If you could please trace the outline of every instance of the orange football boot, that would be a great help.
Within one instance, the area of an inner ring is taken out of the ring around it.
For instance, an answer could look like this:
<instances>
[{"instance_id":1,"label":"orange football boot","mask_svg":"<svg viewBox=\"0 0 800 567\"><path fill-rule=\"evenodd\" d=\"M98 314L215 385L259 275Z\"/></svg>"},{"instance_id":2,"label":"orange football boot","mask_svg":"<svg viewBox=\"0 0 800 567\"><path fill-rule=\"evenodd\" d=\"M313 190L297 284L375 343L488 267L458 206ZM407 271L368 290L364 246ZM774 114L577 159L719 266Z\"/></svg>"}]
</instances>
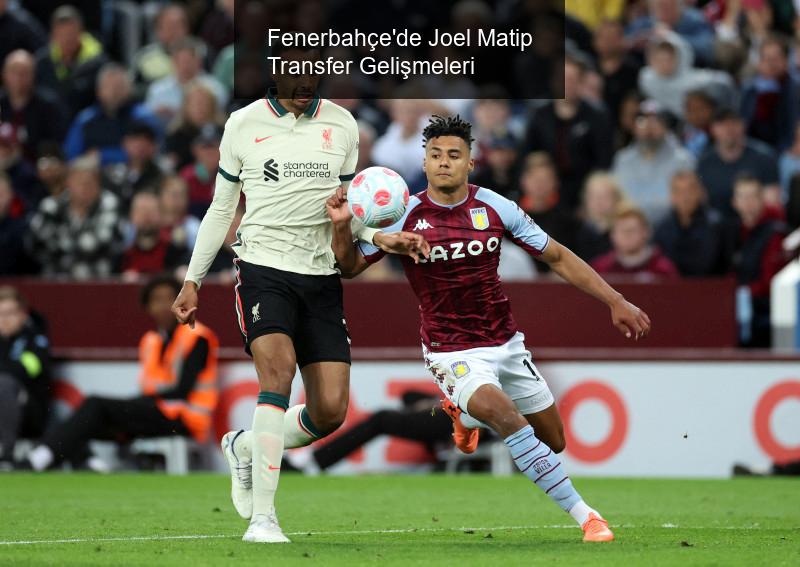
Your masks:
<instances>
[{"instance_id":1,"label":"orange football boot","mask_svg":"<svg viewBox=\"0 0 800 567\"><path fill-rule=\"evenodd\" d=\"M583 542L606 542L614 540L614 533L609 529L607 521L600 517L594 513L589 513L589 519L581 526L584 533Z\"/></svg>"},{"instance_id":2,"label":"orange football boot","mask_svg":"<svg viewBox=\"0 0 800 567\"><path fill-rule=\"evenodd\" d=\"M448 400L443 400L441 405L443 410L453 420L453 436L456 447L463 453L468 454L472 453L476 450L479 440L479 429L471 429L467 428L461 423L460 418L462 411Z\"/></svg>"}]
</instances>

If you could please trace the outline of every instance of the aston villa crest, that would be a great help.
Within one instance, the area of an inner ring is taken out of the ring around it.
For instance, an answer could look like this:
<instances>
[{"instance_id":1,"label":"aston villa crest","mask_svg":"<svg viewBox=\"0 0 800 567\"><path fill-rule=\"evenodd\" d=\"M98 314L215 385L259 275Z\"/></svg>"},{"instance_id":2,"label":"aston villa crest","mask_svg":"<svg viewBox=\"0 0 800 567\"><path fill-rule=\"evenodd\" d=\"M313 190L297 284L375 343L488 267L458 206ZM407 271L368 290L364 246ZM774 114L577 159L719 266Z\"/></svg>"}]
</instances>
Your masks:
<instances>
[{"instance_id":1,"label":"aston villa crest","mask_svg":"<svg viewBox=\"0 0 800 567\"><path fill-rule=\"evenodd\" d=\"M475 229L482 230L489 228L489 220L487 211L485 207L481 207L479 208L474 208L470 209L470 213L473 226Z\"/></svg>"}]
</instances>

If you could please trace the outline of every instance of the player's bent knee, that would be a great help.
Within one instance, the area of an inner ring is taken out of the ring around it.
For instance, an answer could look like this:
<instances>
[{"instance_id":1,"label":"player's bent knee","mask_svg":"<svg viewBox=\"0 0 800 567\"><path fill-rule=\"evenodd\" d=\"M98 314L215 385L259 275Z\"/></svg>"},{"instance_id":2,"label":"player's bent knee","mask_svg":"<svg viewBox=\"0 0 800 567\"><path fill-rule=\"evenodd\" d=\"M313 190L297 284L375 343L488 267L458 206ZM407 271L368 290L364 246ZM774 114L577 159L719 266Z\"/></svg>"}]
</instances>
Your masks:
<instances>
[{"instance_id":1,"label":"player's bent knee","mask_svg":"<svg viewBox=\"0 0 800 567\"><path fill-rule=\"evenodd\" d=\"M347 411L347 404L342 405L337 405L307 406L310 418L317 430L326 435L327 435L338 429L345 422Z\"/></svg>"},{"instance_id":2,"label":"player's bent knee","mask_svg":"<svg viewBox=\"0 0 800 567\"><path fill-rule=\"evenodd\" d=\"M481 412L483 417L473 416L488 425L501 436L506 437L518 431L527 425L527 422L516 410L489 408Z\"/></svg>"},{"instance_id":3,"label":"player's bent knee","mask_svg":"<svg viewBox=\"0 0 800 567\"><path fill-rule=\"evenodd\" d=\"M281 391L290 389L295 373L294 366L279 357L267 357L265 356L256 358L256 367L260 386L262 390L274 390Z\"/></svg>"},{"instance_id":4,"label":"player's bent knee","mask_svg":"<svg viewBox=\"0 0 800 567\"><path fill-rule=\"evenodd\" d=\"M547 444L552 450L554 452L558 454L563 452L566 447L566 441L563 434L560 435Z\"/></svg>"}]
</instances>

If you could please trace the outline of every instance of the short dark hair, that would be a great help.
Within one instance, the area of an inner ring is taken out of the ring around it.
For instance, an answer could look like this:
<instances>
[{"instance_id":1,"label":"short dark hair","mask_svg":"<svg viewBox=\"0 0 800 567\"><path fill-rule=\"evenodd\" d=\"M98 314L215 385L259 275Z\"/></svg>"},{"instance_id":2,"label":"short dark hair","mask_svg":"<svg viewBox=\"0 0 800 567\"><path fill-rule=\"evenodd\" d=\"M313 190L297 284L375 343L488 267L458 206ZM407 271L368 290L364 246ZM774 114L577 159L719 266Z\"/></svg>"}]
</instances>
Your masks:
<instances>
[{"instance_id":1,"label":"short dark hair","mask_svg":"<svg viewBox=\"0 0 800 567\"><path fill-rule=\"evenodd\" d=\"M157 136L153 126L143 121L135 121L128 125L128 128L123 137L143 137L152 142L156 141Z\"/></svg>"},{"instance_id":2,"label":"short dark hair","mask_svg":"<svg viewBox=\"0 0 800 567\"><path fill-rule=\"evenodd\" d=\"M717 102L713 95L707 90L702 88L701 88L691 90L686 93L686 98L690 97L699 99L708 105L714 107L717 103Z\"/></svg>"},{"instance_id":3,"label":"short dark hair","mask_svg":"<svg viewBox=\"0 0 800 567\"><path fill-rule=\"evenodd\" d=\"M28 307L28 302L18 289L9 285L0 286L0 301L12 301L16 302L19 308L27 311Z\"/></svg>"},{"instance_id":4,"label":"short dark hair","mask_svg":"<svg viewBox=\"0 0 800 567\"><path fill-rule=\"evenodd\" d=\"M734 179L733 186L735 188L740 185L747 184L752 184L757 186L760 192L764 185L762 181L752 173L747 171L737 174Z\"/></svg>"},{"instance_id":5,"label":"short dark hair","mask_svg":"<svg viewBox=\"0 0 800 567\"><path fill-rule=\"evenodd\" d=\"M60 6L52 13L50 21L51 26L66 22L74 22L83 27L84 23L83 18L79 10L73 5L66 4Z\"/></svg>"},{"instance_id":6,"label":"short dark hair","mask_svg":"<svg viewBox=\"0 0 800 567\"><path fill-rule=\"evenodd\" d=\"M140 294L140 302L143 307L147 307L153 292L159 287L166 286L172 288L176 296L180 293L182 287L179 281L174 276L167 274L163 274L152 277L142 288Z\"/></svg>"},{"instance_id":7,"label":"short dark hair","mask_svg":"<svg viewBox=\"0 0 800 567\"><path fill-rule=\"evenodd\" d=\"M785 57L789 57L791 53L791 49L790 44L784 36L777 34L771 34L765 38L759 47L759 55L762 55L765 48L771 46L777 46Z\"/></svg>"},{"instance_id":8,"label":"short dark hair","mask_svg":"<svg viewBox=\"0 0 800 567\"><path fill-rule=\"evenodd\" d=\"M423 131L424 142L423 147L426 147L428 142L433 138L444 136L454 136L463 139L469 148L474 140L471 135L472 124L461 119L459 115L447 117L437 115L433 115L428 124Z\"/></svg>"},{"instance_id":9,"label":"short dark hair","mask_svg":"<svg viewBox=\"0 0 800 567\"><path fill-rule=\"evenodd\" d=\"M712 121L714 123L716 123L730 120L743 121L741 114L734 108L730 106L724 106L718 108L715 112Z\"/></svg>"}]
</instances>

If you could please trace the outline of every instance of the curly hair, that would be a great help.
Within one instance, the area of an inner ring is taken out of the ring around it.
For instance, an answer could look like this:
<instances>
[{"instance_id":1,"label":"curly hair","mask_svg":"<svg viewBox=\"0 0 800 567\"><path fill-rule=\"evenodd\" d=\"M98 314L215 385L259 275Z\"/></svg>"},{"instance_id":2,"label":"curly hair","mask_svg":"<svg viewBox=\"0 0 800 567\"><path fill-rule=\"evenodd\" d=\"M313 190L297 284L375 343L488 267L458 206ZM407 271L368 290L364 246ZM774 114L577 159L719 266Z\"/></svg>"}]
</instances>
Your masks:
<instances>
[{"instance_id":1,"label":"curly hair","mask_svg":"<svg viewBox=\"0 0 800 567\"><path fill-rule=\"evenodd\" d=\"M453 136L458 137L464 140L469 148L471 148L471 144L474 140L471 135L472 124L461 119L459 115L447 117L443 117L438 115L433 115L428 125L423 131L424 142L423 147L426 147L428 142L433 138L444 136Z\"/></svg>"}]
</instances>

